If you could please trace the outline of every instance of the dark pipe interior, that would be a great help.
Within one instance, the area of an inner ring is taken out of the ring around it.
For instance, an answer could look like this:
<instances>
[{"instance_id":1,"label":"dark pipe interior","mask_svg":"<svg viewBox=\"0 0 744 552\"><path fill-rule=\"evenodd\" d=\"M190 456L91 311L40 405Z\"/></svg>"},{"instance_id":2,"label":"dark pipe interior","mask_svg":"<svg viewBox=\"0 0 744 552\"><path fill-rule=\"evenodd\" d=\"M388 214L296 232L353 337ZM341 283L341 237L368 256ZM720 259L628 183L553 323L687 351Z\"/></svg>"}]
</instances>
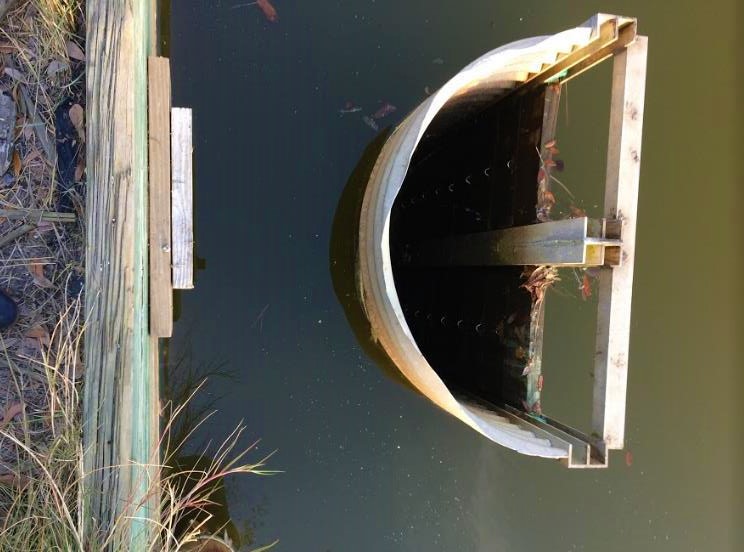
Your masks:
<instances>
[{"instance_id":1,"label":"dark pipe interior","mask_svg":"<svg viewBox=\"0 0 744 552\"><path fill-rule=\"evenodd\" d=\"M544 88L506 98L477 113L465 113L460 124L445 126L435 119L414 153L409 171L392 209L390 237L395 283L407 322L419 347L429 363L449 386L496 404L508 403L520 407L525 396L525 379L522 375L527 358L531 304L530 294L521 287L523 267L413 267L407 263L417 244L425 240L534 223L539 163L537 148L540 140L544 102Z\"/></svg>"}]
</instances>

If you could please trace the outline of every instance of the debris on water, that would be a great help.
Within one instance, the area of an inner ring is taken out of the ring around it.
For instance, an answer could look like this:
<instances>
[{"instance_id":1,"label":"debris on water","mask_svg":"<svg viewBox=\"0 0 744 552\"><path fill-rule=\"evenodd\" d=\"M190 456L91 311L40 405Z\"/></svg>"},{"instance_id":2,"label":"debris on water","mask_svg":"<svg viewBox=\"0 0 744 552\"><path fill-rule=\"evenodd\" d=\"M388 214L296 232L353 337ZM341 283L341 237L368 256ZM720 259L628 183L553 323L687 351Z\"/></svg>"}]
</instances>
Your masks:
<instances>
[{"instance_id":1,"label":"debris on water","mask_svg":"<svg viewBox=\"0 0 744 552\"><path fill-rule=\"evenodd\" d=\"M393 105L387 102L386 102L371 116L375 119L379 119L383 118L397 110L396 106Z\"/></svg>"},{"instance_id":2,"label":"debris on water","mask_svg":"<svg viewBox=\"0 0 744 552\"><path fill-rule=\"evenodd\" d=\"M374 119L366 115L362 117L362 118L365 124L366 124L375 131L376 131L380 130L377 124Z\"/></svg>"},{"instance_id":3,"label":"debris on water","mask_svg":"<svg viewBox=\"0 0 744 552\"><path fill-rule=\"evenodd\" d=\"M271 22L276 22L278 19L278 12L269 0L258 0L253 2L243 3L232 6L231 10L232 9L251 6L256 5L260 8L267 20Z\"/></svg>"},{"instance_id":4,"label":"debris on water","mask_svg":"<svg viewBox=\"0 0 744 552\"><path fill-rule=\"evenodd\" d=\"M443 59L438 57L438 58L433 59L432 62L433 64L440 65L444 64L444 60Z\"/></svg>"},{"instance_id":5,"label":"debris on water","mask_svg":"<svg viewBox=\"0 0 744 552\"><path fill-rule=\"evenodd\" d=\"M625 454L625 463L627 467L631 467L633 462L633 454L629 449Z\"/></svg>"},{"instance_id":6,"label":"debris on water","mask_svg":"<svg viewBox=\"0 0 744 552\"><path fill-rule=\"evenodd\" d=\"M431 91L429 86L425 86L424 88L424 92L427 96L431 95Z\"/></svg>"},{"instance_id":7,"label":"debris on water","mask_svg":"<svg viewBox=\"0 0 744 552\"><path fill-rule=\"evenodd\" d=\"M362 111L362 108L356 105L352 101L347 101L342 109L339 109L338 112L341 115L354 113Z\"/></svg>"},{"instance_id":8,"label":"debris on water","mask_svg":"<svg viewBox=\"0 0 744 552\"><path fill-rule=\"evenodd\" d=\"M560 280L557 268L552 266L542 265L535 268L531 271L527 271L522 275L527 277L527 281L520 286L525 289L531 294L532 298L536 305L541 304L548 289L556 282Z\"/></svg>"}]
</instances>

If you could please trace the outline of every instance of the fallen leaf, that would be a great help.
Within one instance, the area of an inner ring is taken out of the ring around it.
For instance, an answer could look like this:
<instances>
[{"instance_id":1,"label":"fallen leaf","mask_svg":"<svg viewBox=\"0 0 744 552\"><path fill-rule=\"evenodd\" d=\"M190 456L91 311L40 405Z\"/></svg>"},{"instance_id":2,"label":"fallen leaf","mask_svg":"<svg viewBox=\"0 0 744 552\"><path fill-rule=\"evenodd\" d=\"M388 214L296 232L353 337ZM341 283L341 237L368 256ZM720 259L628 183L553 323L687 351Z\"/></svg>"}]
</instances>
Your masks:
<instances>
[{"instance_id":1,"label":"fallen leaf","mask_svg":"<svg viewBox=\"0 0 744 552\"><path fill-rule=\"evenodd\" d=\"M74 104L69 110L69 116L72 123L78 133L80 138L83 143L85 139L84 122L84 109L78 104Z\"/></svg>"},{"instance_id":2,"label":"fallen leaf","mask_svg":"<svg viewBox=\"0 0 744 552\"><path fill-rule=\"evenodd\" d=\"M14 176L17 177L20 175L22 168L22 162L19 154L17 150L14 150L11 163L12 168Z\"/></svg>"},{"instance_id":3,"label":"fallen leaf","mask_svg":"<svg viewBox=\"0 0 744 552\"><path fill-rule=\"evenodd\" d=\"M47 67L46 72L48 76L52 76L58 73L68 70L70 68L68 63L60 60L52 60Z\"/></svg>"},{"instance_id":4,"label":"fallen leaf","mask_svg":"<svg viewBox=\"0 0 744 552\"><path fill-rule=\"evenodd\" d=\"M4 73L12 78L16 80L21 81L25 80L25 75L20 71L14 68L9 67L5 67L4 69Z\"/></svg>"},{"instance_id":5,"label":"fallen leaf","mask_svg":"<svg viewBox=\"0 0 744 552\"><path fill-rule=\"evenodd\" d=\"M0 483L5 485L15 487L21 490L27 487L30 482L30 478L26 476L21 474L6 473L4 474L0 474Z\"/></svg>"},{"instance_id":6,"label":"fallen leaf","mask_svg":"<svg viewBox=\"0 0 744 552\"><path fill-rule=\"evenodd\" d=\"M76 166L74 180L76 183L82 181L83 176L85 172L86 166L85 161L82 155L81 155Z\"/></svg>"},{"instance_id":7,"label":"fallen leaf","mask_svg":"<svg viewBox=\"0 0 744 552\"><path fill-rule=\"evenodd\" d=\"M47 279L44 273L43 264L29 264L28 267L29 271L33 278L34 282L40 287L44 288L48 288L53 287L52 282Z\"/></svg>"},{"instance_id":8,"label":"fallen leaf","mask_svg":"<svg viewBox=\"0 0 744 552\"><path fill-rule=\"evenodd\" d=\"M40 340L44 345L48 346L51 340L49 333L45 327L40 325L38 325L26 331L25 337L36 338Z\"/></svg>"},{"instance_id":9,"label":"fallen leaf","mask_svg":"<svg viewBox=\"0 0 744 552\"><path fill-rule=\"evenodd\" d=\"M85 53L83 51L76 43L72 41L67 41L67 50L68 56L72 59L80 61L85 61L86 59Z\"/></svg>"},{"instance_id":10,"label":"fallen leaf","mask_svg":"<svg viewBox=\"0 0 744 552\"><path fill-rule=\"evenodd\" d=\"M0 428L6 427L12 420L16 416L24 412L24 405L21 403L14 403L5 409L2 421L0 421Z\"/></svg>"},{"instance_id":11,"label":"fallen leaf","mask_svg":"<svg viewBox=\"0 0 744 552\"><path fill-rule=\"evenodd\" d=\"M34 149L26 155L26 156L23 160L23 164L24 166L28 166L32 163L31 162L42 158L42 155L40 151L36 149Z\"/></svg>"}]
</instances>

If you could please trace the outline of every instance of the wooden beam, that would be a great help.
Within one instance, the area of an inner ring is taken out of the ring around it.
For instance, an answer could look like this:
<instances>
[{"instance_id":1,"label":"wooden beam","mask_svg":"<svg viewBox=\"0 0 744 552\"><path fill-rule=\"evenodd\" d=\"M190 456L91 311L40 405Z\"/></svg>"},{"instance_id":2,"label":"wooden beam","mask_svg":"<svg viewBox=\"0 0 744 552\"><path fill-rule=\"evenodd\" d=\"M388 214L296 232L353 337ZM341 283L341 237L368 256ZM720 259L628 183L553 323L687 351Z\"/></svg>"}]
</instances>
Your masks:
<instances>
[{"instance_id":1,"label":"wooden beam","mask_svg":"<svg viewBox=\"0 0 744 552\"><path fill-rule=\"evenodd\" d=\"M173 168L172 191L173 235L173 289L190 289L194 288L193 273L193 180L192 157L193 150L192 129L192 110L185 108L172 108L172 156Z\"/></svg>"},{"instance_id":2,"label":"wooden beam","mask_svg":"<svg viewBox=\"0 0 744 552\"><path fill-rule=\"evenodd\" d=\"M460 235L429 241L411 247L410 264L420 266L485 266L522 265L580 266L598 266L604 263L603 248L619 246L620 240L605 238L599 234L603 222L582 217L507 228L499 230Z\"/></svg>"},{"instance_id":3,"label":"wooden beam","mask_svg":"<svg viewBox=\"0 0 744 552\"><path fill-rule=\"evenodd\" d=\"M152 338L148 335L147 70L150 0L89 0L86 6L87 52L86 68L87 98L87 159L88 179L87 202L86 290L85 381L84 395L83 466L86 476L81 494L84 498L80 518L91 543L101 536L110 537L107 550L144 550L157 530L151 482L157 470L158 453L153 444L158 438L152 435L153 387L157 385L157 367L152 365Z\"/></svg>"},{"instance_id":4,"label":"wooden beam","mask_svg":"<svg viewBox=\"0 0 744 552\"><path fill-rule=\"evenodd\" d=\"M647 37L638 36L636 40L614 58L604 213L606 217L621 219L623 236L619 266L601 269L599 280L599 308L597 326L593 412L592 424L593 432L602 437L608 449L623 449L624 435L629 341L636 221L640 166L647 52Z\"/></svg>"},{"instance_id":5,"label":"wooden beam","mask_svg":"<svg viewBox=\"0 0 744 552\"><path fill-rule=\"evenodd\" d=\"M150 334L155 337L167 338L173 334L173 299L171 271L171 150L170 116L171 98L170 65L167 58L157 57L150 57L148 61L149 141L149 204L150 224L149 228L150 250L149 267L150 285L149 289L150 305Z\"/></svg>"}]
</instances>

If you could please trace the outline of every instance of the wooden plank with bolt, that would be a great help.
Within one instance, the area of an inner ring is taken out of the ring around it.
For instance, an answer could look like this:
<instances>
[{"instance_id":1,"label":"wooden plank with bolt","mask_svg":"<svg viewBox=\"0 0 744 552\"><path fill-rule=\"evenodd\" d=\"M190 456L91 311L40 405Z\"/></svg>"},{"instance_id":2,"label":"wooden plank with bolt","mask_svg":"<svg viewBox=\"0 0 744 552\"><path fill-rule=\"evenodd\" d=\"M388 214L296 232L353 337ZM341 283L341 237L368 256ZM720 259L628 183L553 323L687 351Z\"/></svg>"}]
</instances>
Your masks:
<instances>
[{"instance_id":1,"label":"wooden plank with bolt","mask_svg":"<svg viewBox=\"0 0 744 552\"><path fill-rule=\"evenodd\" d=\"M171 198L170 116L171 88L169 59L151 56L148 60L148 67L149 187L149 236L150 250L149 265L150 285L149 289L150 309L150 332L152 336L166 338L172 336L173 324L173 311L171 265Z\"/></svg>"}]
</instances>

